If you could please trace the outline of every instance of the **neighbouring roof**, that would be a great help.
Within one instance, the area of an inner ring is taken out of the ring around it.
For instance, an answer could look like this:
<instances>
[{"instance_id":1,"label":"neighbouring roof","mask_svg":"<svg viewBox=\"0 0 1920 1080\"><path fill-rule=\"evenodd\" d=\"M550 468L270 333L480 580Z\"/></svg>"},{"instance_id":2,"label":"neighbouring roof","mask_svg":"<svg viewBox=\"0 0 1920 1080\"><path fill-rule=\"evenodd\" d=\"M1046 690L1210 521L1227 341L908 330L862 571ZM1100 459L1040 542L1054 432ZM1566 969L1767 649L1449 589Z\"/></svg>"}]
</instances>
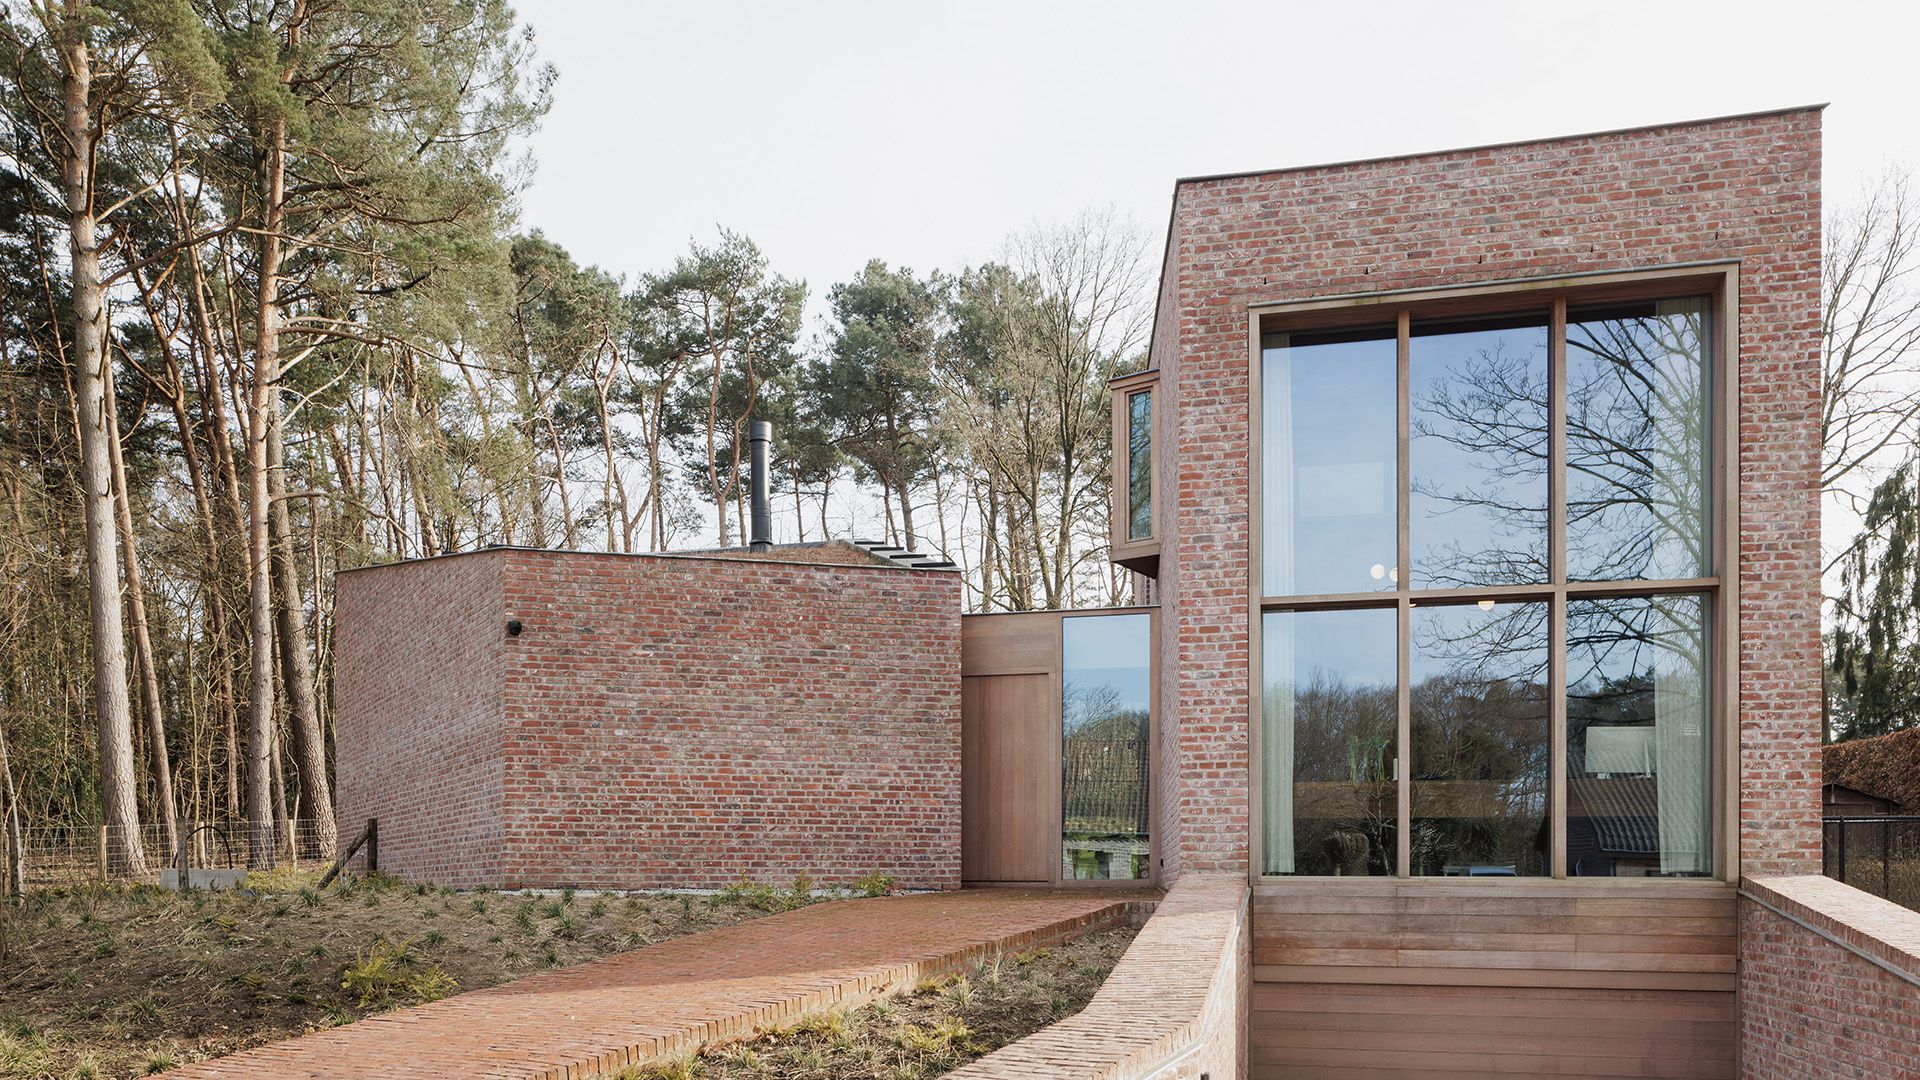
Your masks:
<instances>
[{"instance_id":1,"label":"neighbouring roof","mask_svg":"<svg viewBox=\"0 0 1920 1080\"><path fill-rule=\"evenodd\" d=\"M776 545L763 552L756 552L744 547L708 549L657 553L669 556L693 556L715 558L757 559L786 562L850 565L886 565L914 569L952 569L955 563L938 555L922 553L872 540L836 540Z\"/></svg>"},{"instance_id":2,"label":"neighbouring roof","mask_svg":"<svg viewBox=\"0 0 1920 1080\"><path fill-rule=\"evenodd\" d=\"M917 552L871 540L829 540L802 543L776 544L766 552L755 552L745 547L652 552L616 552L494 544L459 552L341 569L338 573L345 574L410 564L464 558L491 552L508 551L630 559L641 558L723 559L756 560L792 564L841 565L920 570L957 570L956 563L939 555Z\"/></svg>"},{"instance_id":3,"label":"neighbouring roof","mask_svg":"<svg viewBox=\"0 0 1920 1080\"><path fill-rule=\"evenodd\" d=\"M1823 783L1838 785L1894 803L1903 812L1920 812L1920 726L1880 736L1830 744L1823 747Z\"/></svg>"}]
</instances>

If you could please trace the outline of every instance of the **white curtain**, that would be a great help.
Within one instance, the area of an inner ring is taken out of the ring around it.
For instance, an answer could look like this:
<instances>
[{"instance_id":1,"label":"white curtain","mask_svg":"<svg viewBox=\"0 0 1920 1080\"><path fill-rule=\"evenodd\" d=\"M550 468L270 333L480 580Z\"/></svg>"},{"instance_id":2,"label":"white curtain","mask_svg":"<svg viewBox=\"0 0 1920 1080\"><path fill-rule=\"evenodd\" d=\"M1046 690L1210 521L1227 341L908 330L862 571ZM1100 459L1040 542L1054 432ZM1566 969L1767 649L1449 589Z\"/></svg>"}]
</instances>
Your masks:
<instances>
[{"instance_id":1,"label":"white curtain","mask_svg":"<svg viewBox=\"0 0 1920 1080\"><path fill-rule=\"evenodd\" d=\"M1295 681L1292 615L1262 616L1262 696L1263 804L1262 809L1263 865L1266 873L1285 874L1294 873ZM1287 335L1269 335L1263 349L1261 420L1262 545L1260 574L1264 596L1289 595L1293 590L1294 536L1294 466L1290 360Z\"/></svg>"},{"instance_id":2,"label":"white curtain","mask_svg":"<svg viewBox=\"0 0 1920 1080\"><path fill-rule=\"evenodd\" d=\"M1705 493L1707 431L1703 372L1706 360L1707 310L1704 300L1659 301L1655 320L1665 353L1650 376L1654 392L1648 406L1656 428L1649 502L1657 523L1647 576L1653 579L1698 577L1706 573L1709 531ZM1647 630L1653 646L1655 776L1661 871L1669 873L1703 873L1710 870L1705 681L1704 601L1691 595L1655 598Z\"/></svg>"}]
</instances>

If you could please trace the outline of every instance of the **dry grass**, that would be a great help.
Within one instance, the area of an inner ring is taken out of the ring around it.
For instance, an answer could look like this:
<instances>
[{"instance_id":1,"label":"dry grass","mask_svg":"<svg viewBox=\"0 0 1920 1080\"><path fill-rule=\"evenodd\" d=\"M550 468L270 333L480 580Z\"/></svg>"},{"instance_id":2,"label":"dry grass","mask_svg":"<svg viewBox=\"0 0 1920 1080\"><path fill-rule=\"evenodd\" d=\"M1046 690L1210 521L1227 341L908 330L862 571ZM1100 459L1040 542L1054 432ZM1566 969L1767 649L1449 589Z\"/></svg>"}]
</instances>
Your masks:
<instances>
[{"instance_id":1,"label":"dry grass","mask_svg":"<svg viewBox=\"0 0 1920 1080\"><path fill-rule=\"evenodd\" d=\"M747 1041L712 1047L672 1065L625 1071L619 1080L922 1080L939 1076L1084 1008L1135 934L1131 928L1090 934L1060 947L1004 957L980 964L963 976L935 979L909 994L847 1013L822 1014Z\"/></svg>"},{"instance_id":2,"label":"dry grass","mask_svg":"<svg viewBox=\"0 0 1920 1080\"><path fill-rule=\"evenodd\" d=\"M806 902L803 892L745 885L716 896L651 895L626 898L451 892L374 875L317 891L313 874L256 875L241 892L178 894L144 886L45 892L0 906L0 1078L11 1080L88 1080L142 1075L434 998L741 921Z\"/></svg>"}]
</instances>

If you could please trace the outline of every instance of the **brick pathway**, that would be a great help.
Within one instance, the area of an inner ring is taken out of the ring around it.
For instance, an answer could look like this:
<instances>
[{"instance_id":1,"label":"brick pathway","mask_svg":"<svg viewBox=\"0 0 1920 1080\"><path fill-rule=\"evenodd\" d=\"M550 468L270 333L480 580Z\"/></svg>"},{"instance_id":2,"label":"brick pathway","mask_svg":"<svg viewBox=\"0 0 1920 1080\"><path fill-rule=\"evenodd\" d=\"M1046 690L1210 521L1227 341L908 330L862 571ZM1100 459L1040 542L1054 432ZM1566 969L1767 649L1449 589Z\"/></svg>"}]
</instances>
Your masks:
<instances>
[{"instance_id":1,"label":"brick pathway","mask_svg":"<svg viewBox=\"0 0 1920 1080\"><path fill-rule=\"evenodd\" d=\"M980 890L824 903L628 952L182 1068L166 1075L182 1080L229 1078L514 1078L518 1080L574 1080L687 1053L699 1045L786 1022L807 1013L861 1004L1002 948L1013 952L1052 943L1091 928L1115 925L1137 913L1143 893Z\"/></svg>"}]
</instances>

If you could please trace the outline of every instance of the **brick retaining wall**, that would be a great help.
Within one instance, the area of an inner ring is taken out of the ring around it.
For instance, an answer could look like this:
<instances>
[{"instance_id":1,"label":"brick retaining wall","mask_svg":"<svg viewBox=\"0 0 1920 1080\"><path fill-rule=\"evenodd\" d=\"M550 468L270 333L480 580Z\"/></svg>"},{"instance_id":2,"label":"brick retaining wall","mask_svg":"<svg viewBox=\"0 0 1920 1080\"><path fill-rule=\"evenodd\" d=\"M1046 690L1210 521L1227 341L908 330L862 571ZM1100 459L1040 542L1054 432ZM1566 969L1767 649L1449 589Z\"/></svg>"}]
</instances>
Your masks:
<instances>
[{"instance_id":1,"label":"brick retaining wall","mask_svg":"<svg viewBox=\"0 0 1920 1080\"><path fill-rule=\"evenodd\" d=\"M1187 874L1172 888L1083 1011L992 1053L949 1075L955 1080L1195 1080L1234 1080L1246 1073L1245 1019L1250 981L1249 891L1244 876Z\"/></svg>"},{"instance_id":2,"label":"brick retaining wall","mask_svg":"<svg viewBox=\"0 0 1920 1080\"><path fill-rule=\"evenodd\" d=\"M1742 1076L1751 1080L1832 1080L1920 1076L1920 914L1824 877L1809 875L1747 880L1742 887L1739 941Z\"/></svg>"}]
</instances>

